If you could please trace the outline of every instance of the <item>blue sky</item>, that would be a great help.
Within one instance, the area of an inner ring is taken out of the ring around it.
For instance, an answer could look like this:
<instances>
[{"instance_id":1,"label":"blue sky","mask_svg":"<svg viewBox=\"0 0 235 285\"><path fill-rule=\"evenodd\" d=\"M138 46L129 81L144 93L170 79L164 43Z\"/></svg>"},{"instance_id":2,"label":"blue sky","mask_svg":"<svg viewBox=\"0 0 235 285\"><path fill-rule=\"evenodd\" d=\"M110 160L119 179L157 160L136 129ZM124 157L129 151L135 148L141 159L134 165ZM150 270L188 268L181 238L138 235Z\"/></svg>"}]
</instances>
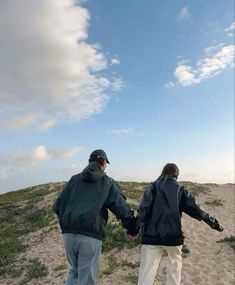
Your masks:
<instances>
[{"instance_id":1,"label":"blue sky","mask_svg":"<svg viewBox=\"0 0 235 285\"><path fill-rule=\"evenodd\" d=\"M219 1L153 1L84 1L75 3L71 0L45 0L39 1L23 0L19 2L10 0L0 2L0 34L2 41L0 48L0 142L1 146L0 169L1 193L27 186L54 181L68 180L71 175L81 171L86 164L91 151L97 148L103 148L108 154L111 163L106 172L118 180L154 181L166 162L175 162L180 168L180 180L223 183L234 181L234 26L234 4L233 0Z\"/></svg>"}]
</instances>

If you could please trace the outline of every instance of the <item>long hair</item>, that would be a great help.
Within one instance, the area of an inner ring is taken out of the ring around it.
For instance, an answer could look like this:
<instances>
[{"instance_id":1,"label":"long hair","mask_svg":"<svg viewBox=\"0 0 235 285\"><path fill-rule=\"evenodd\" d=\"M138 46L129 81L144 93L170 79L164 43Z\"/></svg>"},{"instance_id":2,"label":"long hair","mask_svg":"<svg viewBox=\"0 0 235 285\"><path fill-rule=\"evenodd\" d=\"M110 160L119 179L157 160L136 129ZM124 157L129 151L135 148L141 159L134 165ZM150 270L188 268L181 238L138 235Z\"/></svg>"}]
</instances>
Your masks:
<instances>
[{"instance_id":1,"label":"long hair","mask_svg":"<svg viewBox=\"0 0 235 285\"><path fill-rule=\"evenodd\" d=\"M177 165L173 163L167 163L163 168L163 169L160 176L159 176L157 180L161 180L165 178L167 176L173 177L177 179L179 174L179 169Z\"/></svg>"}]
</instances>

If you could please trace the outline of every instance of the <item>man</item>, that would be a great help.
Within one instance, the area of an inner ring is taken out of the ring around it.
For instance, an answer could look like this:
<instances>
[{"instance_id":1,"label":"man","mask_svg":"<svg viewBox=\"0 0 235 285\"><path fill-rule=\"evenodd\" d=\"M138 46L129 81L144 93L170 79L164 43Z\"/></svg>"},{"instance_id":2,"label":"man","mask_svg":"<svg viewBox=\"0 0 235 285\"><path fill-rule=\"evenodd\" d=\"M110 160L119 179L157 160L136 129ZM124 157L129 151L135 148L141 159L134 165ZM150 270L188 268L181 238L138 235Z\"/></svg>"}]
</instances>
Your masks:
<instances>
[{"instance_id":1,"label":"man","mask_svg":"<svg viewBox=\"0 0 235 285\"><path fill-rule=\"evenodd\" d=\"M99 148L91 153L88 166L80 173L71 177L69 181L58 197L54 204L53 209L59 218L59 221L62 232L66 254L70 267L65 285L92 285L96 284L96 279L98 274L100 254L101 254L102 240L105 235L105 231L108 218L108 209L112 211L118 219L120 219L124 228L127 229L128 236L135 232L135 220L134 213L126 202L125 197L122 192L117 183L104 172L109 161L105 152Z\"/></svg>"}]
</instances>

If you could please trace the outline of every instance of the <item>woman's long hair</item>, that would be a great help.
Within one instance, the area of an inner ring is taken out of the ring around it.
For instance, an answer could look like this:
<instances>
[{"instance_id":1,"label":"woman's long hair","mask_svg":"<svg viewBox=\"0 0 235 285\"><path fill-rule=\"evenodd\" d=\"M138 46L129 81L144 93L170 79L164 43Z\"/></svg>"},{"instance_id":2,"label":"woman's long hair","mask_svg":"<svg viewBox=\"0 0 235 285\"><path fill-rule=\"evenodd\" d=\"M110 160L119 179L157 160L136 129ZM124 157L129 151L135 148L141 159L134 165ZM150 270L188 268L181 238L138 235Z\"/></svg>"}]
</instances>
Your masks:
<instances>
[{"instance_id":1,"label":"woman's long hair","mask_svg":"<svg viewBox=\"0 0 235 285\"><path fill-rule=\"evenodd\" d=\"M179 169L177 165L173 163L167 163L163 168L163 169L161 173L161 174L157 180L160 181L158 180L162 180L168 176L173 177L177 179L179 174Z\"/></svg>"}]
</instances>

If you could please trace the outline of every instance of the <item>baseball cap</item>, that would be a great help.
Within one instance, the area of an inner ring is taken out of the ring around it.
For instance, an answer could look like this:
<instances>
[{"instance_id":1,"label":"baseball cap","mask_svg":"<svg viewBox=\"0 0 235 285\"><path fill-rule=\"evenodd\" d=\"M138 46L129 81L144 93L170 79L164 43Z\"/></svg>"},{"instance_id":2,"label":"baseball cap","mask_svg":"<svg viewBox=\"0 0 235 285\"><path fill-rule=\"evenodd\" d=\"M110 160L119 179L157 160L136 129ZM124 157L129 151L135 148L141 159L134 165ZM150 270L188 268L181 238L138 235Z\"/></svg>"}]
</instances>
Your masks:
<instances>
[{"instance_id":1,"label":"baseball cap","mask_svg":"<svg viewBox=\"0 0 235 285\"><path fill-rule=\"evenodd\" d=\"M99 159L100 158L106 160L109 165L110 163L108 159L107 155L105 151L101 149L96 149L98 150L94 150L90 155L90 159L95 158Z\"/></svg>"}]
</instances>

